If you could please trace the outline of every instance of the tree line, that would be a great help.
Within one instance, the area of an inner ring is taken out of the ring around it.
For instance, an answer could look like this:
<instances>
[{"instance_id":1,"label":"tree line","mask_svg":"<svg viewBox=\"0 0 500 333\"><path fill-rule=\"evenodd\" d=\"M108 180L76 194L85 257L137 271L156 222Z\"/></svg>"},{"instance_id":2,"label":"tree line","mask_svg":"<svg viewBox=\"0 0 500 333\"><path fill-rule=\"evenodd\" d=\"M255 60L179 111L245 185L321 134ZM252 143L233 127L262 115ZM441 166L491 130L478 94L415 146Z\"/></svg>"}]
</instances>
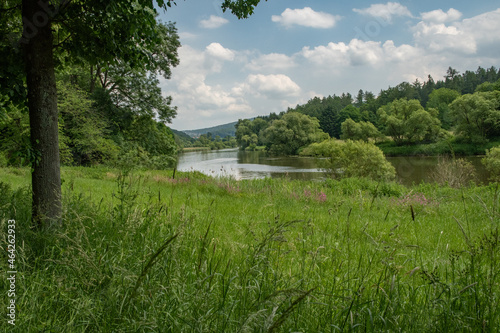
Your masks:
<instances>
[{"instance_id":1,"label":"tree line","mask_svg":"<svg viewBox=\"0 0 500 333\"><path fill-rule=\"evenodd\" d=\"M264 146L271 152L278 154L297 154L300 149L314 142L319 142L326 137L379 142L390 140L394 145L412 145L420 143L430 143L445 139L452 139L462 142L481 144L500 137L500 71L493 67L486 69L480 67L475 71L467 71L461 74L450 66L443 80L435 81L431 76L423 83L417 80L412 83L405 82L381 91L378 96L362 90L354 97L348 93L320 98L313 98L303 105L298 105L278 114L241 120L236 125L236 139L241 149L255 149L259 146Z\"/></svg>"},{"instance_id":2,"label":"tree line","mask_svg":"<svg viewBox=\"0 0 500 333\"><path fill-rule=\"evenodd\" d=\"M175 130L172 130L174 134L176 144L180 149L187 148L208 148L211 150L223 149L228 148L234 148L238 146L235 137L227 135L222 138L220 135L209 132L202 134L195 138L190 137L190 136L183 132Z\"/></svg>"}]
</instances>

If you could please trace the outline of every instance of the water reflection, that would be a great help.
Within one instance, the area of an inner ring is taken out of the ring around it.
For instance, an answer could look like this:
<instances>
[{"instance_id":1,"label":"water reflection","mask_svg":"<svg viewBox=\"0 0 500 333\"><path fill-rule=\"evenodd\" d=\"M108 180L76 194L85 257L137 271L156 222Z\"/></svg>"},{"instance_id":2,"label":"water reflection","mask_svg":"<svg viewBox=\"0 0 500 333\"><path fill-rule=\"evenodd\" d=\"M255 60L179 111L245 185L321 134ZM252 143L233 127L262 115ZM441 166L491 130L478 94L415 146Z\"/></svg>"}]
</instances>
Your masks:
<instances>
[{"instance_id":1,"label":"water reflection","mask_svg":"<svg viewBox=\"0 0 500 333\"><path fill-rule=\"evenodd\" d=\"M306 180L323 179L325 174L317 167L315 160L311 158L295 157L271 157L262 152L252 152L240 151L237 149L226 149L228 150L188 152L179 154L178 171L199 171L205 174L213 176L231 176L238 180L272 177L288 177L291 179L302 179Z\"/></svg>"},{"instance_id":2,"label":"water reflection","mask_svg":"<svg viewBox=\"0 0 500 333\"><path fill-rule=\"evenodd\" d=\"M191 171L195 170L211 176L231 176L238 180L271 177L287 177L291 179L314 180L323 180L326 176L318 167L316 159L301 157L274 157L262 152L249 152L236 149L226 149L228 150L188 152L179 154L178 171ZM423 182L433 182L432 175L438 164L438 157L387 157L396 169L398 181L406 185ZM485 183L488 178L480 157L473 156L464 158L473 164L476 169L478 181Z\"/></svg>"},{"instance_id":3,"label":"water reflection","mask_svg":"<svg viewBox=\"0 0 500 333\"><path fill-rule=\"evenodd\" d=\"M440 161L441 157L433 156L428 157L426 156L410 156L408 157L387 157L387 160L395 167L398 180L405 185L417 184L423 182L434 182L433 175L436 170L437 170L439 161ZM476 156L468 156L466 157L461 157L472 164L476 171L476 182L481 183L487 183L488 178L488 174L484 166L481 162L482 157Z\"/></svg>"}]
</instances>

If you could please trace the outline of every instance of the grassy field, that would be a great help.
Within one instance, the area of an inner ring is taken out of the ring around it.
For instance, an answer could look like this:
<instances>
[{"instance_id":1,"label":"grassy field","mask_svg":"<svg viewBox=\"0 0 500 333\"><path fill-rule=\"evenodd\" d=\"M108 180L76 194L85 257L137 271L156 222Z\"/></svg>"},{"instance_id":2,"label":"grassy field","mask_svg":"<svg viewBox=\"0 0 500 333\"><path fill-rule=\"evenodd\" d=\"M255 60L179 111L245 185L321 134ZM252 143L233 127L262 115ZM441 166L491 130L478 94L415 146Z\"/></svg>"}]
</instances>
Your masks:
<instances>
[{"instance_id":1,"label":"grassy field","mask_svg":"<svg viewBox=\"0 0 500 333\"><path fill-rule=\"evenodd\" d=\"M63 168L64 228L51 232L33 232L30 228L29 169L0 169L0 219L2 231L6 231L8 219L16 219L16 326L8 325L4 315L0 330L11 332L434 332L497 332L500 325L500 243L498 231L500 217L498 184L460 189L424 184L410 188L393 183L378 183L361 179L347 179L340 181L310 182L275 179L244 181L208 178L196 173L177 173L174 180L170 171L144 171L124 174L118 170L101 168ZM0 306L5 310L8 302L7 257L4 251L1 259ZM2 232L2 248L6 247L7 234Z\"/></svg>"}]
</instances>

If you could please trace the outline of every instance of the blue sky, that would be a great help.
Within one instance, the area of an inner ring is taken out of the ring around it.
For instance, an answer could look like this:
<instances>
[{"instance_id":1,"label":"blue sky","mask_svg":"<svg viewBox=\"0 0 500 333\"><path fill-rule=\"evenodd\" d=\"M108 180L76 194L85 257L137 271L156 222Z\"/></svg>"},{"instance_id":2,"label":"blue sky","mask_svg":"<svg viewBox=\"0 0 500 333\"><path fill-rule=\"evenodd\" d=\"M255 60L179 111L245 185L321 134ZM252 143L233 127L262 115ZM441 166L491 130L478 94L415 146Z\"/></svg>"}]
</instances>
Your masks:
<instances>
[{"instance_id":1,"label":"blue sky","mask_svg":"<svg viewBox=\"0 0 500 333\"><path fill-rule=\"evenodd\" d=\"M397 2L312 0L272 0L261 2L252 16L245 20L239 20L229 13L223 13L220 9L221 0L178 0L176 5L160 15L160 20L176 22L182 46L179 50L180 65L173 69L172 79L161 81L162 93L173 96L173 104L178 107L178 114L171 124L172 128L183 130L207 127L284 110L306 102L314 96L325 96L347 92L354 95L361 89L375 93L404 81L425 80L430 73L435 80L442 79L449 65L461 72L489 66L500 67L500 6L497 1L448 1L410 0Z\"/></svg>"}]
</instances>

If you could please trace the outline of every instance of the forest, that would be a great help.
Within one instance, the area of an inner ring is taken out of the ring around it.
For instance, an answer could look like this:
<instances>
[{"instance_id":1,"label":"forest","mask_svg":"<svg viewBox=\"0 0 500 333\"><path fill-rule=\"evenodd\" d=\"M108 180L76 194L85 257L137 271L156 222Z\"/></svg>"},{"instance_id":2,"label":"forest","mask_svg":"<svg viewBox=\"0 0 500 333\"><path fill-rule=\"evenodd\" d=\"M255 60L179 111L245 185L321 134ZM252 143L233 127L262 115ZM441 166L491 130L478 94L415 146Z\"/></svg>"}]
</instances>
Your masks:
<instances>
[{"instance_id":1,"label":"forest","mask_svg":"<svg viewBox=\"0 0 500 333\"><path fill-rule=\"evenodd\" d=\"M158 60L152 63L150 68L133 67L128 63L115 59L114 63L102 60L90 61L67 59L59 64L56 73L58 110L59 110L59 142L60 160L63 165L74 165L89 166L102 164L117 165L130 163L148 168L164 168L174 165L177 149L173 134L167 125L176 114L176 108L171 105L171 98L162 96L158 76L170 77L171 67L178 65L177 50L180 45L178 34L173 24L157 24L157 35L160 41L152 51L158 53ZM10 62L2 64L0 99L2 103L0 110L0 166L27 166L36 158L36 154L31 147L30 138L28 109L25 83L19 78L20 62L3 56L2 61ZM4 55L9 45L4 45Z\"/></svg>"},{"instance_id":2,"label":"forest","mask_svg":"<svg viewBox=\"0 0 500 333\"><path fill-rule=\"evenodd\" d=\"M360 90L355 97L348 93L321 98L315 97L303 105L298 105L278 114L259 117L252 120L240 119L236 126L236 138L240 148L252 150L264 145L268 151L277 154L298 154L300 149L311 143L324 139L326 134L331 138L369 141L377 143L386 154L434 154L451 153L449 146L451 142L457 146L457 153L466 155L483 154L487 148L493 147L500 137L500 71L493 66L487 69L480 67L475 71L468 70L461 74L455 69L449 67L443 80L435 81L430 75L425 82L416 81L412 83L404 82L380 91L378 95ZM422 144L428 144L442 142L440 150L430 148L422 149ZM283 144L292 141L291 145Z\"/></svg>"}]
</instances>

